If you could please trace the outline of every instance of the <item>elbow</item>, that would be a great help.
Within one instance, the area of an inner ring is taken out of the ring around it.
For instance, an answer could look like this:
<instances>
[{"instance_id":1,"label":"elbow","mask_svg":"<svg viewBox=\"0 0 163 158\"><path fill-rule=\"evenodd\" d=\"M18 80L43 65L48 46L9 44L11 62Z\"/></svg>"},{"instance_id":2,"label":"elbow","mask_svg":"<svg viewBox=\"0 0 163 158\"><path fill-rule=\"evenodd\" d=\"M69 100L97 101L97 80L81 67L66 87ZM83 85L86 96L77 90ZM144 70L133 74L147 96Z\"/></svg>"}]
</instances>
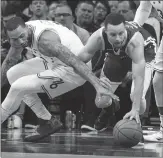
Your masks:
<instances>
[{"instance_id":1,"label":"elbow","mask_svg":"<svg viewBox=\"0 0 163 158\"><path fill-rule=\"evenodd\" d=\"M85 63L87 63L91 60L91 56L90 56L86 54L83 53L79 55L78 58Z\"/></svg>"}]
</instances>

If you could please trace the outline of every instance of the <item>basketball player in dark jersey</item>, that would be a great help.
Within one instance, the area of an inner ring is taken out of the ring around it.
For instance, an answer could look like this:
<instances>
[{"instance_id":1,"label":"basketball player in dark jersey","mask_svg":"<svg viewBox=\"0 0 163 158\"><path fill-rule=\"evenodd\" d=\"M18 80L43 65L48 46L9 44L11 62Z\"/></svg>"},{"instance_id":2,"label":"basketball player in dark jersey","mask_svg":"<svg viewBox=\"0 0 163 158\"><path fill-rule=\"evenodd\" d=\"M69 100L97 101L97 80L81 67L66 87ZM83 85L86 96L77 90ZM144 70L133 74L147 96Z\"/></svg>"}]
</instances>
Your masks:
<instances>
[{"instance_id":1,"label":"basketball player in dark jersey","mask_svg":"<svg viewBox=\"0 0 163 158\"><path fill-rule=\"evenodd\" d=\"M154 59L155 54L154 51L155 47L154 40L150 40L153 42L147 42L146 39L149 39L149 35L144 29L133 23L126 22L123 16L119 14L111 13L106 17L105 21L104 26L92 34L84 48L80 52L79 57L85 62L93 56L96 51L101 50L105 51L107 55L105 62L102 69L100 79L103 84L111 87L114 93L117 88L121 83L123 79L129 70L132 70L133 77L134 83L134 90L132 98L133 103L131 111L126 114L124 118L135 119L140 124L139 114L144 114L145 108L141 106L141 102L143 93L144 81L145 65L146 61L150 61ZM106 105L99 101L95 103L99 108L103 108L108 107L112 104L112 99L109 99ZM146 55L146 49L149 49L150 47L151 51L147 51L149 55ZM148 44L145 47L144 44ZM80 55L81 53L82 57Z\"/></svg>"}]
</instances>

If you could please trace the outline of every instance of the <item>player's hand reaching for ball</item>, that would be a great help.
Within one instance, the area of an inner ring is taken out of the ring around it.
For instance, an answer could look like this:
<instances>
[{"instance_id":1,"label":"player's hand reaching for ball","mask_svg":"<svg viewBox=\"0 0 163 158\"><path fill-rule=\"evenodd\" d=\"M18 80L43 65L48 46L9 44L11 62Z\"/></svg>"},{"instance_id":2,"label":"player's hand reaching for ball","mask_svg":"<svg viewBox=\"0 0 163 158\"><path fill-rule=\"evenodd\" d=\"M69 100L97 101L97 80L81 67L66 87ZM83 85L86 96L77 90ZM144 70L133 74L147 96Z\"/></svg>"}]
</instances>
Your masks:
<instances>
[{"instance_id":1,"label":"player's hand reaching for ball","mask_svg":"<svg viewBox=\"0 0 163 158\"><path fill-rule=\"evenodd\" d=\"M131 120L135 119L138 124L141 124L140 120L139 113L137 110L133 110L133 108L130 112L126 113L126 115L122 118L125 119L130 119Z\"/></svg>"},{"instance_id":2,"label":"player's hand reaching for ball","mask_svg":"<svg viewBox=\"0 0 163 158\"><path fill-rule=\"evenodd\" d=\"M101 85L102 86L95 90L97 91L97 92L95 100L96 106L99 108L104 108L110 106L112 98L113 99L114 99L118 101L119 101L119 97L115 95L112 91L113 90L111 90L108 88L106 88Z\"/></svg>"},{"instance_id":3,"label":"player's hand reaching for ball","mask_svg":"<svg viewBox=\"0 0 163 158\"><path fill-rule=\"evenodd\" d=\"M100 79L100 83L103 87L107 89L113 93L114 93L111 86L110 81L110 80L105 77L101 77Z\"/></svg>"}]
</instances>

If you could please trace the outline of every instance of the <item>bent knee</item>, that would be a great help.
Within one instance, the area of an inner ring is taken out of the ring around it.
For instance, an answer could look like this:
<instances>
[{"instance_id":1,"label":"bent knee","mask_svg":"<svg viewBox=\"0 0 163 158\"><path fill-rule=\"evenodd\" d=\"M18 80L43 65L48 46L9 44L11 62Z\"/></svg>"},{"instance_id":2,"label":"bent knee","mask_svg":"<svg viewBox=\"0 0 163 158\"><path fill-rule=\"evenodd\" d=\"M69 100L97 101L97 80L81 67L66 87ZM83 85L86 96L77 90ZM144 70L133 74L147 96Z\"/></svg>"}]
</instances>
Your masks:
<instances>
[{"instance_id":1,"label":"bent knee","mask_svg":"<svg viewBox=\"0 0 163 158\"><path fill-rule=\"evenodd\" d=\"M20 95L24 96L24 93L25 95L27 90L24 85L25 83L24 82L20 82L19 78L18 80L17 80L11 84L10 91L11 92L16 94L20 94Z\"/></svg>"},{"instance_id":2,"label":"bent knee","mask_svg":"<svg viewBox=\"0 0 163 158\"><path fill-rule=\"evenodd\" d=\"M10 88L10 91L9 91L14 97L14 95L18 96L23 97L25 93L24 92L22 89L13 83Z\"/></svg>"},{"instance_id":3,"label":"bent knee","mask_svg":"<svg viewBox=\"0 0 163 158\"><path fill-rule=\"evenodd\" d=\"M15 80L16 82L16 80L18 77L17 73L18 75L18 70L15 69L15 67L11 67L7 72L6 76L7 74L7 78L10 84L12 84Z\"/></svg>"}]
</instances>

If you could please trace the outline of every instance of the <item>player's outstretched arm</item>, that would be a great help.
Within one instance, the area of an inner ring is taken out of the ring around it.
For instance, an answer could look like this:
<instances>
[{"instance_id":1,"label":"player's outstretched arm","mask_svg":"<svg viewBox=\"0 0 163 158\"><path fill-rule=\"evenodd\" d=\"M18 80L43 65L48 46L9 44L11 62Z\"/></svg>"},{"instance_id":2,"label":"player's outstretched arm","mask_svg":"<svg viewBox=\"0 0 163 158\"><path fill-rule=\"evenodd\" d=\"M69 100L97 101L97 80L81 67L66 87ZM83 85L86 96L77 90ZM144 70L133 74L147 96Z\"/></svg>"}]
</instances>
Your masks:
<instances>
[{"instance_id":1,"label":"player's outstretched arm","mask_svg":"<svg viewBox=\"0 0 163 158\"><path fill-rule=\"evenodd\" d=\"M19 47L20 48L10 47L9 51L5 59L2 64L1 71L1 88L6 84L8 79L7 78L7 71L12 67L18 63L18 62L21 58L21 53L23 50L23 48Z\"/></svg>"},{"instance_id":2,"label":"player's outstretched arm","mask_svg":"<svg viewBox=\"0 0 163 158\"><path fill-rule=\"evenodd\" d=\"M132 119L134 118L138 121L136 122L140 122L139 117L140 108L141 104L140 105L143 93L144 81L145 67L144 50L144 40L142 36L138 31L132 38L127 47L126 51L128 55L129 55L132 60L132 72L134 83L135 83L134 88L132 108L131 112L130 112L124 116L126 117L124 118L128 118Z\"/></svg>"},{"instance_id":3,"label":"player's outstretched arm","mask_svg":"<svg viewBox=\"0 0 163 158\"><path fill-rule=\"evenodd\" d=\"M78 55L78 56L82 61L86 63L91 60L95 53L100 50L102 49L102 43L100 35L100 30L98 30L92 34L88 40L86 44L80 51Z\"/></svg>"},{"instance_id":4,"label":"player's outstretched arm","mask_svg":"<svg viewBox=\"0 0 163 158\"><path fill-rule=\"evenodd\" d=\"M51 31L45 31L40 38L38 45L39 47L39 51L43 54L50 57L56 57L63 62L68 65L74 68L78 74L82 76L85 80L89 81L95 88L97 92L99 92L104 95L108 95L116 99L116 96L113 94L108 90L102 87L99 80L92 72L89 67L76 56L66 47L61 44L59 36L55 33Z\"/></svg>"},{"instance_id":5,"label":"player's outstretched arm","mask_svg":"<svg viewBox=\"0 0 163 158\"><path fill-rule=\"evenodd\" d=\"M152 5L150 2L151 1L140 1L140 4L137 10L135 15L134 22L136 22L138 24L142 26L146 21L149 17L150 13L151 13Z\"/></svg>"}]
</instances>

